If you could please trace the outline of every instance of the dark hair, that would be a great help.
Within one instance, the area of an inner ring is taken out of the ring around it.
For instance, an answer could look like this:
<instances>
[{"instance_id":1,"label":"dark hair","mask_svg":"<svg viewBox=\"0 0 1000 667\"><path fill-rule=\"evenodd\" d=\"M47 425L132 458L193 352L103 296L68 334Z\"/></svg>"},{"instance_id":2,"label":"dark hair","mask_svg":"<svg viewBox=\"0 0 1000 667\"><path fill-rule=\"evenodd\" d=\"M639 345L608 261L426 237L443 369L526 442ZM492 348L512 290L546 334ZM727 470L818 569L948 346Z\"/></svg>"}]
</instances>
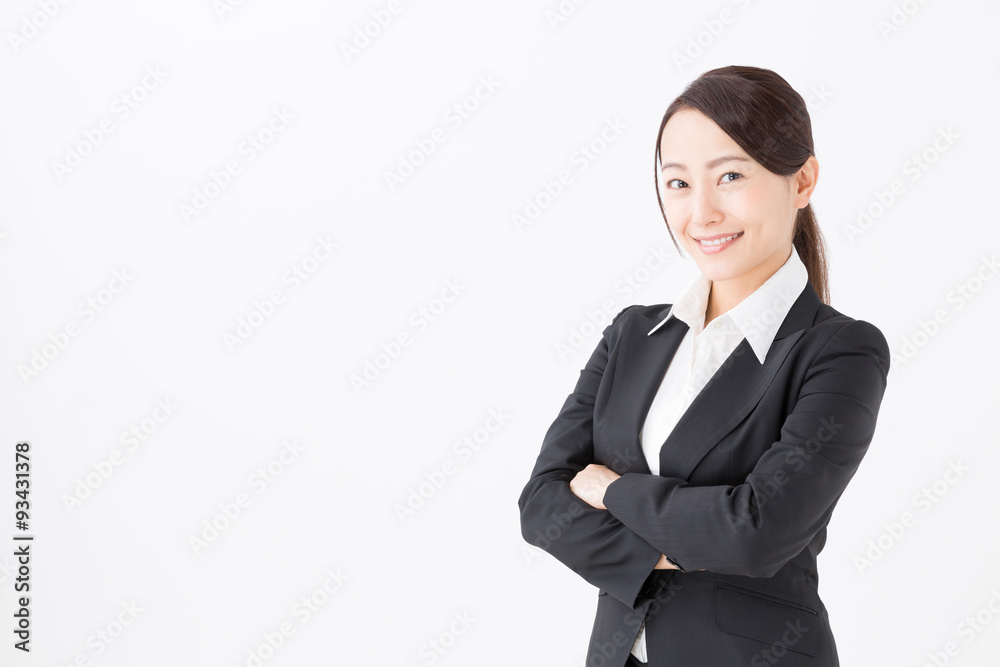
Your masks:
<instances>
[{"instance_id":1,"label":"dark hair","mask_svg":"<svg viewBox=\"0 0 1000 667\"><path fill-rule=\"evenodd\" d=\"M665 125L674 112L684 109L695 109L711 119L751 157L772 173L788 177L797 172L814 152L810 118L803 98L780 76L771 70L747 66L728 66L708 71L689 83L682 93L668 107L661 122L656 142L654 176L660 210L666 220L659 189L660 143ZM824 241L811 205L798 210L794 225L793 244L808 272L809 281L823 302L829 305L829 290ZM668 224L668 230L676 248L681 250Z\"/></svg>"}]
</instances>

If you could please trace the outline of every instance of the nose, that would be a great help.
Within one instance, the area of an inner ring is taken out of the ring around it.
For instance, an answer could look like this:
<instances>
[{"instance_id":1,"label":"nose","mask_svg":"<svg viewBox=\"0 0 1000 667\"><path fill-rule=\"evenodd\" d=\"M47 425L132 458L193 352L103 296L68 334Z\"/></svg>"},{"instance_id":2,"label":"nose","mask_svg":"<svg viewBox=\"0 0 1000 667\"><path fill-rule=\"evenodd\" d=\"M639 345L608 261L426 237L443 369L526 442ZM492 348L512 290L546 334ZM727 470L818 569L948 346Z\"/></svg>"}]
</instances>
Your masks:
<instances>
[{"instance_id":1,"label":"nose","mask_svg":"<svg viewBox=\"0 0 1000 667\"><path fill-rule=\"evenodd\" d=\"M721 221L723 215L720 208L716 192L711 188L701 187L694 194L692 205L692 222L699 226L706 226Z\"/></svg>"}]
</instances>

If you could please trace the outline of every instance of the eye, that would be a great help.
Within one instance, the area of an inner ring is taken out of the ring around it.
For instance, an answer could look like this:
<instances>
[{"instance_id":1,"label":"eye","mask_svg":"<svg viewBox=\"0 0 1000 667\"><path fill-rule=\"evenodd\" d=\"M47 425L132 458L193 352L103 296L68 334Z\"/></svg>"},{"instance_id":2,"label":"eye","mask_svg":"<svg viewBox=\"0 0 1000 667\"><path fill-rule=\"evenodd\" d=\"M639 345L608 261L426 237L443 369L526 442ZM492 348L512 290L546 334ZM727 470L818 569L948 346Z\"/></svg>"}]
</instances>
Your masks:
<instances>
[{"instance_id":1,"label":"eye","mask_svg":"<svg viewBox=\"0 0 1000 667\"><path fill-rule=\"evenodd\" d=\"M680 179L672 179L666 182L667 188L675 188L670 184L675 183L682 184L676 188L687 187L687 183Z\"/></svg>"},{"instance_id":2,"label":"eye","mask_svg":"<svg viewBox=\"0 0 1000 667\"><path fill-rule=\"evenodd\" d=\"M723 182L732 182L732 181L742 177L742 175L736 172L727 172L727 173L723 175ZM727 176L732 176L736 177L727 181L725 180Z\"/></svg>"}]
</instances>

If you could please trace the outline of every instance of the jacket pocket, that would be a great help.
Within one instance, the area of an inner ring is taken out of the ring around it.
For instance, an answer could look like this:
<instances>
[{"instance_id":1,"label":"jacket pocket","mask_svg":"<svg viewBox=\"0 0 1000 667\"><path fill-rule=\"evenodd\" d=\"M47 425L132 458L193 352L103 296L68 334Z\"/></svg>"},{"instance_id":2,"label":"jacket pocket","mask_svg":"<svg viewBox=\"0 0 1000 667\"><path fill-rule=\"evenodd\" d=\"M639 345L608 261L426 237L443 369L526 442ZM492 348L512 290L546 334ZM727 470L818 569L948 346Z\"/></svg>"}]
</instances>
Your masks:
<instances>
[{"instance_id":1,"label":"jacket pocket","mask_svg":"<svg viewBox=\"0 0 1000 667\"><path fill-rule=\"evenodd\" d=\"M819 653L826 631L816 610L802 604L723 583L717 583L714 599L714 615L716 626L724 632L758 641L766 644L815 657Z\"/></svg>"}]
</instances>

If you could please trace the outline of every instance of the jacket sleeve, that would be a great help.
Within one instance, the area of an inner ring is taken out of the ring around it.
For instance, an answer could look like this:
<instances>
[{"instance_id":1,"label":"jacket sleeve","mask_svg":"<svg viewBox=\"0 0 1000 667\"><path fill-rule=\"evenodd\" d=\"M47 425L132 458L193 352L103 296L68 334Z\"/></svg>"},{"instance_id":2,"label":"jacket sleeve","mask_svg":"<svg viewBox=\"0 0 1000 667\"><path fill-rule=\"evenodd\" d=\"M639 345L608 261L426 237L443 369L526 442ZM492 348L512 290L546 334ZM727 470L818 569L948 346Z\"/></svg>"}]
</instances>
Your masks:
<instances>
[{"instance_id":1,"label":"jacket sleeve","mask_svg":"<svg viewBox=\"0 0 1000 667\"><path fill-rule=\"evenodd\" d=\"M518 500L522 536L527 542L545 550L593 585L604 590L630 607L634 607L643 584L660 558L661 552L626 526L608 511L593 508L572 493L568 484L579 470L594 462L593 423L595 401L608 360L609 335L629 306L618 313L604 330L602 338L580 375L574 390L567 398L543 439L540 452L531 475Z\"/></svg>"},{"instance_id":2,"label":"jacket sleeve","mask_svg":"<svg viewBox=\"0 0 1000 667\"><path fill-rule=\"evenodd\" d=\"M610 513L687 571L698 569L755 577L770 577L801 551L828 522L838 499L855 473L872 439L889 369L889 349L883 334L872 324L856 319L840 328L817 354L803 381L793 409L783 422L779 438L762 456L741 485L692 486L681 478L627 473L607 487L604 502Z\"/></svg>"}]
</instances>

